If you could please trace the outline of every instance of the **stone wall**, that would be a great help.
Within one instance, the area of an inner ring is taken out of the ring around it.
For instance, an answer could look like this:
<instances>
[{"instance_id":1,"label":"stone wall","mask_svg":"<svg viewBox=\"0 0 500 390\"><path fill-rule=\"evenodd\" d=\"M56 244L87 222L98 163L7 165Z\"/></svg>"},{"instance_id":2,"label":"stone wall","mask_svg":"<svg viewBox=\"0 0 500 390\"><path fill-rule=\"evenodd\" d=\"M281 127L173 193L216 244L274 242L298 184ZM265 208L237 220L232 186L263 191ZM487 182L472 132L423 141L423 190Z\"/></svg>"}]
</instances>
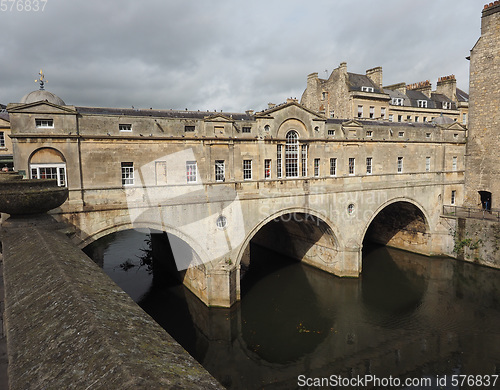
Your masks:
<instances>
[{"instance_id":1,"label":"stone wall","mask_svg":"<svg viewBox=\"0 0 500 390\"><path fill-rule=\"evenodd\" d=\"M22 223L9 221L4 222L1 238L4 258L5 299L5 319L8 345L10 389L87 389L218 389L223 388L180 345L144 312L86 256L61 233L52 228L53 224L43 221L34 226L32 220Z\"/></svg>"},{"instance_id":2,"label":"stone wall","mask_svg":"<svg viewBox=\"0 0 500 390\"><path fill-rule=\"evenodd\" d=\"M471 51L470 62L470 81L469 134L466 154L467 158L466 169L466 192L465 205L472 207L476 207L481 204L480 197L478 191L492 192L491 207L500 208L500 167L498 163L500 156L500 92L500 3L496 2L492 5L485 6L482 17L481 32L481 37Z\"/></svg>"}]
</instances>

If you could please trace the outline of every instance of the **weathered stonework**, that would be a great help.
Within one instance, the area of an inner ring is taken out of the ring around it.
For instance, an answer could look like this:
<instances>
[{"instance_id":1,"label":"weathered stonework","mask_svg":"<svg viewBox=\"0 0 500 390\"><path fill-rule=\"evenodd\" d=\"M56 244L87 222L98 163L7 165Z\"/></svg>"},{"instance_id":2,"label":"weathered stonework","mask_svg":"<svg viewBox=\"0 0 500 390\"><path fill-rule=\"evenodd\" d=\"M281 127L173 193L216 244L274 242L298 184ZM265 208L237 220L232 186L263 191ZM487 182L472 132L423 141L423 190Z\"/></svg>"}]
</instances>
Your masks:
<instances>
[{"instance_id":1,"label":"weathered stonework","mask_svg":"<svg viewBox=\"0 0 500 390\"><path fill-rule=\"evenodd\" d=\"M491 199L488 207L499 208L500 202L500 166L498 162L500 158L500 24L500 3L496 1L490 5L486 5L482 13L481 26L481 36L471 51L470 58L470 109L469 132L466 155L466 189L465 204L471 207L481 207L482 203L479 191L491 192Z\"/></svg>"}]
</instances>

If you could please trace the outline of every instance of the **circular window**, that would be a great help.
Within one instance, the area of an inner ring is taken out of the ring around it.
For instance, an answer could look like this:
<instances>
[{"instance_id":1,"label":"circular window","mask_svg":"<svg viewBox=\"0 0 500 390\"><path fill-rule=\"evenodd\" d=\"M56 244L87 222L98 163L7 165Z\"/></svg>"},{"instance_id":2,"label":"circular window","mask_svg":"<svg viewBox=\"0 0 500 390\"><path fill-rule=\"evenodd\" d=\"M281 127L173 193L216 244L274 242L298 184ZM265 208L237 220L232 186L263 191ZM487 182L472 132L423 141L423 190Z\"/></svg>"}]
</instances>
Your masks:
<instances>
[{"instance_id":1,"label":"circular window","mask_svg":"<svg viewBox=\"0 0 500 390\"><path fill-rule=\"evenodd\" d=\"M352 203L348 205L347 209L347 213L350 215L352 215L354 212L355 208L354 203L353 205Z\"/></svg>"},{"instance_id":2,"label":"circular window","mask_svg":"<svg viewBox=\"0 0 500 390\"><path fill-rule=\"evenodd\" d=\"M225 216L221 215L217 218L216 224L219 229L225 229L227 225L227 218Z\"/></svg>"}]
</instances>

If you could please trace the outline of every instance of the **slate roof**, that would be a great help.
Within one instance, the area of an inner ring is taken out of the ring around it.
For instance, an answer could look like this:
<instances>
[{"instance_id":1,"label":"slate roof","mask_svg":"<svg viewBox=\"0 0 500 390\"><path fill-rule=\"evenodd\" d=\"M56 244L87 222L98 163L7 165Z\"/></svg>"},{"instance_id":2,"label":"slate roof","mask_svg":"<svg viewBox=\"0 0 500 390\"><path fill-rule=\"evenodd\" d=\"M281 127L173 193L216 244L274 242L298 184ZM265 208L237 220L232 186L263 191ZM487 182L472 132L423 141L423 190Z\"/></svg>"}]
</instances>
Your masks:
<instances>
[{"instance_id":1,"label":"slate roof","mask_svg":"<svg viewBox=\"0 0 500 390\"><path fill-rule=\"evenodd\" d=\"M374 89L374 93L382 93L383 95L384 91L380 89L379 89L377 85L375 85L369 77L365 75L352 73L348 72L348 82L349 90L352 91L361 91L361 87L365 86L366 87L373 87Z\"/></svg>"},{"instance_id":2,"label":"slate roof","mask_svg":"<svg viewBox=\"0 0 500 390\"><path fill-rule=\"evenodd\" d=\"M427 101L427 108L436 108L436 103L425 95L425 94L420 91L411 90L407 90L407 94L406 94L409 100L412 107L418 107L418 102L419 100L423 100Z\"/></svg>"},{"instance_id":3,"label":"slate roof","mask_svg":"<svg viewBox=\"0 0 500 390\"><path fill-rule=\"evenodd\" d=\"M221 115L231 118L234 120L253 120L253 117L245 113L232 113L209 111L170 110L142 109L111 108L91 107L75 107L78 112L82 114L93 115L129 116L171 118L199 119L203 119L208 116Z\"/></svg>"},{"instance_id":4,"label":"slate roof","mask_svg":"<svg viewBox=\"0 0 500 390\"><path fill-rule=\"evenodd\" d=\"M436 108L442 108L444 102L451 103L452 103L452 108L454 109L458 108L456 107L456 103L452 102L452 100L445 96L446 95L436 93L432 93L431 95L431 99L436 103Z\"/></svg>"},{"instance_id":5,"label":"slate roof","mask_svg":"<svg viewBox=\"0 0 500 390\"><path fill-rule=\"evenodd\" d=\"M6 121L10 122L9 115L10 114L6 111L1 111L0 109L0 119L2 119Z\"/></svg>"},{"instance_id":6,"label":"slate roof","mask_svg":"<svg viewBox=\"0 0 500 390\"><path fill-rule=\"evenodd\" d=\"M469 94L468 94L462 90L458 88L456 88L457 100L460 102L468 102L469 100Z\"/></svg>"}]
</instances>

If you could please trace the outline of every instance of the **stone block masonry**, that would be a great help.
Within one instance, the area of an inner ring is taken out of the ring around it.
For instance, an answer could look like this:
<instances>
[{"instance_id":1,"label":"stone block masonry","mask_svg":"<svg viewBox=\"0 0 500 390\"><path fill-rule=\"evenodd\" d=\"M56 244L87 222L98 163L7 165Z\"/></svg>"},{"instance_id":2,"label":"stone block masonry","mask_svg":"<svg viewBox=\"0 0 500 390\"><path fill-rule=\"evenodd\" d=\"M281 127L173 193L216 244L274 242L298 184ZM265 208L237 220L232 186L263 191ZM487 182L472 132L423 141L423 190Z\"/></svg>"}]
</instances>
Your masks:
<instances>
[{"instance_id":1,"label":"stone block masonry","mask_svg":"<svg viewBox=\"0 0 500 390\"><path fill-rule=\"evenodd\" d=\"M219 389L223 387L169 335L144 312L62 233L46 226L32 226L26 223L4 223L1 237L3 250L5 293L5 322L9 362L8 370L10 389Z\"/></svg>"}]
</instances>

